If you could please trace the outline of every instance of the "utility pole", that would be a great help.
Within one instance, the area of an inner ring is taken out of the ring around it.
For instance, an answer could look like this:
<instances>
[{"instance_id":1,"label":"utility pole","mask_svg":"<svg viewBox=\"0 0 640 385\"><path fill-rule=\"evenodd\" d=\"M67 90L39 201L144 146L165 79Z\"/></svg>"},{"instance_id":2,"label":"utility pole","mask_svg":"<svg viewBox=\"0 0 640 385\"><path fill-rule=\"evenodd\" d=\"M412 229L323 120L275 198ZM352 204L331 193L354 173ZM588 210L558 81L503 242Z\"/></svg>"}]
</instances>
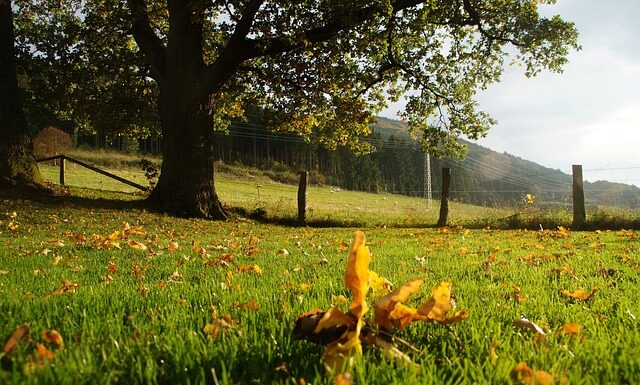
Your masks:
<instances>
[{"instance_id":1,"label":"utility pole","mask_svg":"<svg viewBox=\"0 0 640 385\"><path fill-rule=\"evenodd\" d=\"M424 187L425 197L427 201L427 207L429 211L432 207L432 192L431 173L431 169L430 154L425 152L424 165Z\"/></svg>"}]
</instances>

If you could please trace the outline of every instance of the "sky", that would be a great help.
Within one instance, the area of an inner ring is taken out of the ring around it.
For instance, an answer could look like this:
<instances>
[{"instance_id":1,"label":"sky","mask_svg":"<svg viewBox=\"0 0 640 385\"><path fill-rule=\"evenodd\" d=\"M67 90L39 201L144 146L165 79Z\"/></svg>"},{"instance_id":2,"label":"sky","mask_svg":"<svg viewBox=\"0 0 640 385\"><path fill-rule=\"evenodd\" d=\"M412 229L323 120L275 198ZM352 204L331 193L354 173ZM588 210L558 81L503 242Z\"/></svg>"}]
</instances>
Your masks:
<instances>
[{"instance_id":1,"label":"sky","mask_svg":"<svg viewBox=\"0 0 640 385\"><path fill-rule=\"evenodd\" d=\"M545 15L559 14L565 20L574 22L579 32L580 51L571 51L562 74L544 72L533 78L527 78L519 67L506 67L501 81L476 95L480 108L499 121L478 144L499 152L505 152L570 174L572 164L582 164L584 179L589 181L606 180L640 186L640 23L636 18L640 13L640 0L558 0L555 5L541 5L541 12ZM386 111L383 115L394 118L392 111Z\"/></svg>"}]
</instances>

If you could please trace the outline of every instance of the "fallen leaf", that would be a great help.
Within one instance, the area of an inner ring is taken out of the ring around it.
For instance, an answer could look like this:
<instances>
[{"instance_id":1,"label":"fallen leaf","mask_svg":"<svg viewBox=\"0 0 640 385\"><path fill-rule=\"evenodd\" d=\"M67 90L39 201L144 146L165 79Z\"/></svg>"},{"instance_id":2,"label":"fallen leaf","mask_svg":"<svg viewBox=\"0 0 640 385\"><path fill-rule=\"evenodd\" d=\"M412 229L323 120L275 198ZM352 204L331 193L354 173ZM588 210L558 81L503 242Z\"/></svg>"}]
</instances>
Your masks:
<instances>
[{"instance_id":1,"label":"fallen leaf","mask_svg":"<svg viewBox=\"0 0 640 385\"><path fill-rule=\"evenodd\" d=\"M65 279L63 282L61 287L55 290L51 295L58 296L68 292L75 292L75 291L79 286L79 284L75 283L73 283Z\"/></svg>"},{"instance_id":2,"label":"fallen leaf","mask_svg":"<svg viewBox=\"0 0 640 385\"><path fill-rule=\"evenodd\" d=\"M261 275L262 273L262 269L257 265L242 265L238 266L238 271L243 272L248 272L252 271L256 273L257 275Z\"/></svg>"},{"instance_id":3,"label":"fallen leaf","mask_svg":"<svg viewBox=\"0 0 640 385\"><path fill-rule=\"evenodd\" d=\"M128 245L132 248L136 250L147 250L147 246L144 244L143 243L132 240L128 240Z\"/></svg>"},{"instance_id":4,"label":"fallen leaf","mask_svg":"<svg viewBox=\"0 0 640 385\"><path fill-rule=\"evenodd\" d=\"M488 351L489 359L490 360L491 364L495 365L497 361L498 357L498 355L496 351L499 345L499 341L498 340L494 340L491 344Z\"/></svg>"},{"instance_id":5,"label":"fallen leaf","mask_svg":"<svg viewBox=\"0 0 640 385\"><path fill-rule=\"evenodd\" d=\"M5 275L9 274L9 271L5 270L0 270L0 275Z\"/></svg>"},{"instance_id":6,"label":"fallen leaf","mask_svg":"<svg viewBox=\"0 0 640 385\"><path fill-rule=\"evenodd\" d=\"M353 380L352 375L348 372L344 372L346 373L341 373L337 375L334 379L334 385L351 385L353 384Z\"/></svg>"},{"instance_id":7,"label":"fallen leaf","mask_svg":"<svg viewBox=\"0 0 640 385\"><path fill-rule=\"evenodd\" d=\"M42 335L42 339L46 342L54 345L58 347L62 347L64 346L64 342L62 337L59 333L58 331L54 330L43 330Z\"/></svg>"},{"instance_id":8,"label":"fallen leaf","mask_svg":"<svg viewBox=\"0 0 640 385\"><path fill-rule=\"evenodd\" d=\"M172 241L172 243L171 241L167 247L167 250L170 251L174 251L178 250L179 247L178 242Z\"/></svg>"},{"instance_id":9,"label":"fallen leaf","mask_svg":"<svg viewBox=\"0 0 640 385\"><path fill-rule=\"evenodd\" d=\"M365 244L365 237L364 233L360 231L356 231L354 240L347 264L347 266L344 278L346 287L352 291L352 302L349 310L355 317L359 319L367 312L368 308L365 300L367 292L369 288L369 275L368 266L371 260L371 256L368 248Z\"/></svg>"},{"instance_id":10,"label":"fallen leaf","mask_svg":"<svg viewBox=\"0 0 640 385\"><path fill-rule=\"evenodd\" d=\"M285 256L290 255L289 251L286 249L282 249L278 251L278 255Z\"/></svg>"},{"instance_id":11,"label":"fallen leaf","mask_svg":"<svg viewBox=\"0 0 640 385\"><path fill-rule=\"evenodd\" d=\"M369 285L372 290L374 298L378 298L387 294L391 291L392 283L383 277L381 277L376 273L372 271L369 271Z\"/></svg>"},{"instance_id":12,"label":"fallen leaf","mask_svg":"<svg viewBox=\"0 0 640 385\"><path fill-rule=\"evenodd\" d=\"M246 311L255 311L259 310L260 306L259 302L255 300L250 300L244 303L235 303L231 305L232 309L236 309Z\"/></svg>"},{"instance_id":13,"label":"fallen leaf","mask_svg":"<svg viewBox=\"0 0 640 385\"><path fill-rule=\"evenodd\" d=\"M517 285L513 285L513 291L514 301L518 303L522 303L526 301L528 298L526 295L522 294L521 290Z\"/></svg>"},{"instance_id":14,"label":"fallen leaf","mask_svg":"<svg viewBox=\"0 0 640 385\"><path fill-rule=\"evenodd\" d=\"M527 365L526 362L520 362L511 370L510 375L513 381L523 384L527 385L531 385L535 384L540 385L553 385L555 382L553 376L549 373L545 371L538 370L534 370Z\"/></svg>"},{"instance_id":15,"label":"fallen leaf","mask_svg":"<svg viewBox=\"0 0 640 385\"><path fill-rule=\"evenodd\" d=\"M390 313L395 310L396 304L406 302L409 296L417 292L424 281L421 279L413 279L383 297L373 305L374 309L374 320L377 324L388 328L392 328L392 322L389 318Z\"/></svg>"},{"instance_id":16,"label":"fallen leaf","mask_svg":"<svg viewBox=\"0 0 640 385\"><path fill-rule=\"evenodd\" d=\"M566 290L561 290L561 293L565 296L573 300L586 301L592 299L598 290L597 289L593 289L591 293L587 294L588 293L584 290L581 289L577 290L572 293Z\"/></svg>"},{"instance_id":17,"label":"fallen leaf","mask_svg":"<svg viewBox=\"0 0 640 385\"><path fill-rule=\"evenodd\" d=\"M545 331L539 326L533 322L524 317L521 317L521 318L513 321L513 326L521 328L525 328L530 330L534 332L535 333L542 335L546 335Z\"/></svg>"},{"instance_id":18,"label":"fallen leaf","mask_svg":"<svg viewBox=\"0 0 640 385\"><path fill-rule=\"evenodd\" d=\"M6 355L10 354L18 345L22 340L27 338L29 333L29 328L27 324L22 324L17 327L9 338L8 337L3 346L2 352Z\"/></svg>"},{"instance_id":19,"label":"fallen leaf","mask_svg":"<svg viewBox=\"0 0 640 385\"><path fill-rule=\"evenodd\" d=\"M566 323L560 328L560 332L565 335L575 335L580 334L582 330L582 326L580 324L573 322L568 322L570 323Z\"/></svg>"}]
</instances>

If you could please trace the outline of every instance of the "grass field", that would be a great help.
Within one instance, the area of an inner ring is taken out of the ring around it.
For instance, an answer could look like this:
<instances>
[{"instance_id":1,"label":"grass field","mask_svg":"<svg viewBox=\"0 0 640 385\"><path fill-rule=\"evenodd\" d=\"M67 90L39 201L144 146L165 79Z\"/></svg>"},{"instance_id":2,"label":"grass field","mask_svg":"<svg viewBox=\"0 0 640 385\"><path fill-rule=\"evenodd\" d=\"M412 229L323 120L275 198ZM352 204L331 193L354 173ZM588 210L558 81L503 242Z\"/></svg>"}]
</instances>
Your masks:
<instances>
[{"instance_id":1,"label":"grass field","mask_svg":"<svg viewBox=\"0 0 640 385\"><path fill-rule=\"evenodd\" d=\"M300 228L272 225L241 218L225 222L173 218L99 199L123 196L94 190L72 189L71 194L82 197L42 203L3 195L0 200L0 338L7 339L24 324L30 332L9 354L1 353L0 384L270 384L333 383L333 377L326 373L322 362L324 347L290 337L297 317L310 309L329 309L341 295L350 299L343 277L354 228ZM466 309L471 316L448 329L435 323L411 325L396 335L418 350L398 344L419 366L418 371L386 360L378 350L367 347L351 372L356 384L511 384L511 371L522 361L535 370L548 372L556 384L636 384L640 382L640 330L637 319L640 314L640 244L635 231L572 232L563 229L538 231L449 228L380 227L379 214L367 213L367 206L386 206L393 223L411 226L402 212L391 210L404 205L400 197L324 191L320 188L309 192L311 213L321 219L334 209L362 222L373 256L370 268L397 286L414 277L424 278L425 284L407 305L416 306L428 298L432 286L451 280L458 309ZM255 181L225 185L224 177L217 181L223 198L248 210L265 206L268 215L289 210L291 187ZM543 329L545 337L513 324L523 316ZM595 295L587 300L571 299L561 292L581 290ZM65 341L60 348L41 333L56 329Z\"/></svg>"},{"instance_id":2,"label":"grass field","mask_svg":"<svg viewBox=\"0 0 640 385\"><path fill-rule=\"evenodd\" d=\"M319 224L334 223L362 226L419 226L432 225L437 222L438 216L439 201L434 201L431 209L428 208L425 199L391 194L368 194L336 189L331 186L309 186L308 191L307 217L310 222ZM229 173L216 173L216 189L224 204L232 208L239 208L248 215L260 209L264 210L266 220L297 219L297 186L275 182L254 172L240 175ZM66 185L73 189L78 187L116 192L141 193L137 189L107 177L68 162L65 175ZM454 224L496 220L513 214L512 210L486 208L451 201L449 221ZM139 184L148 185L143 172L139 170L123 168L106 170ZM40 169L44 179L56 184L59 179L59 167L40 163ZM87 190L80 189L79 193L89 197L104 194L96 191L92 194ZM139 199L143 196L129 195L123 199Z\"/></svg>"}]
</instances>

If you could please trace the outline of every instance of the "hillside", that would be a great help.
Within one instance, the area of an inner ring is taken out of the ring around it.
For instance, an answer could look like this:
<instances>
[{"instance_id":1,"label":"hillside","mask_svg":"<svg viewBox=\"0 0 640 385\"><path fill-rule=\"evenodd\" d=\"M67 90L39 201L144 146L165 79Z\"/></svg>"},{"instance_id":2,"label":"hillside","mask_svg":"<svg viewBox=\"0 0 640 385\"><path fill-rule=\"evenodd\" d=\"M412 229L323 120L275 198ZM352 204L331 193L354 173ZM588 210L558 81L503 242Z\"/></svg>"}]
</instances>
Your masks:
<instances>
[{"instance_id":1,"label":"hillside","mask_svg":"<svg viewBox=\"0 0 640 385\"><path fill-rule=\"evenodd\" d=\"M451 193L453 198L462 201L486 205L499 205L510 202L519 202L525 194L534 194L538 202L547 205L570 205L572 198L572 176L564 173L560 170L552 169L507 153L500 153L467 141L463 141L468 150L465 160L451 159L432 159L431 165L434 196L439 196L442 167L450 167L452 171ZM640 203L640 188L630 185L605 181L585 182L585 196L587 204L602 206L637 207ZM378 122L374 127L374 131L386 140L396 138L409 144L411 140L404 123L399 121L380 117Z\"/></svg>"}]
</instances>

